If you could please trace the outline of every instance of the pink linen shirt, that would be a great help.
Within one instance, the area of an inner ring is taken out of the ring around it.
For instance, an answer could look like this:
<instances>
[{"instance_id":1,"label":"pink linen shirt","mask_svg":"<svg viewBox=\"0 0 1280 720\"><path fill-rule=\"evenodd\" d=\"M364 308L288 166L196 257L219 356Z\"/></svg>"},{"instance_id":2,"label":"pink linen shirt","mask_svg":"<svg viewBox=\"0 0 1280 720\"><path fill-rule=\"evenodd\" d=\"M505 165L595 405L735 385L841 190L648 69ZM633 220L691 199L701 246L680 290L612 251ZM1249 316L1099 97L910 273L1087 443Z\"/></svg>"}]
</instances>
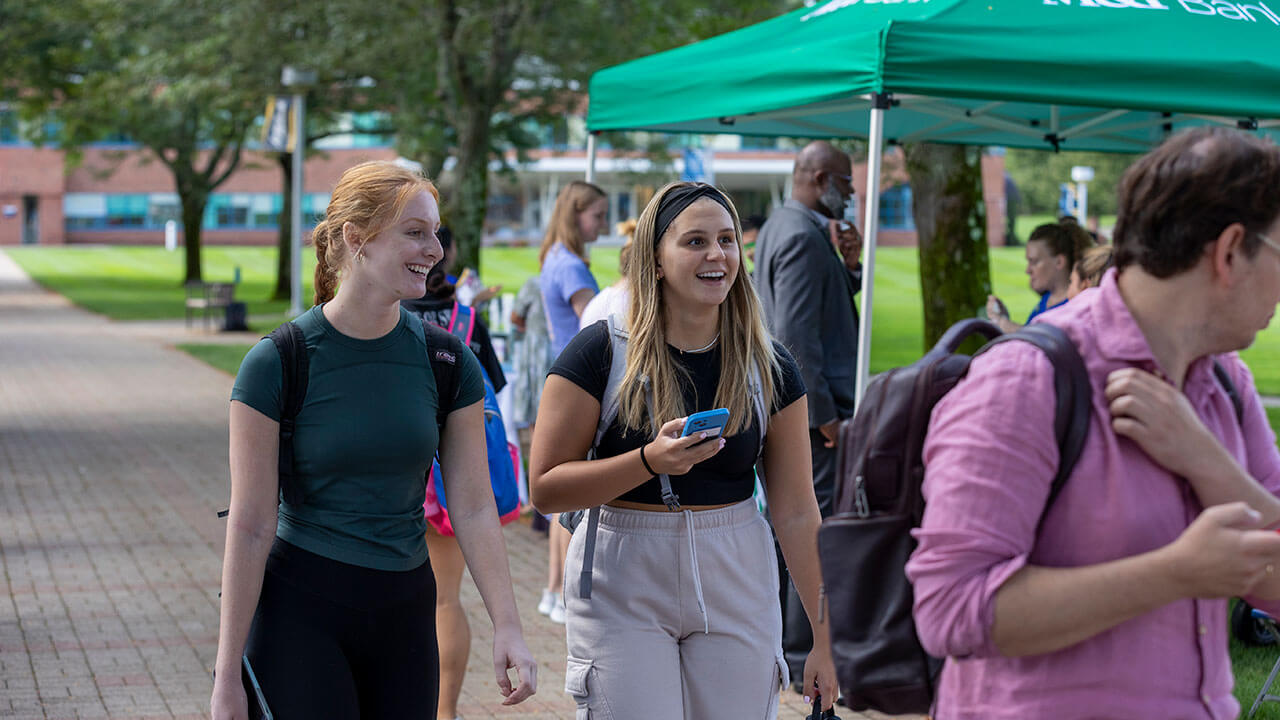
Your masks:
<instances>
[{"instance_id":1,"label":"pink linen shirt","mask_svg":"<svg viewBox=\"0 0 1280 720\"><path fill-rule=\"evenodd\" d=\"M1059 326L1072 337L1086 363L1093 388L1089 435L1079 463L1036 532L1060 455L1053 434L1054 396L1052 368L1045 354L1027 343L1005 343L975 359L967 377L935 407L924 451L926 510L907 573L915 589L915 615L922 644L932 654L946 658L934 717L938 720L1019 718L1235 718L1238 713L1227 646L1227 599L1183 599L1125 622L1066 649L1030 657L1002 658L992 639L995 591L1025 564L1062 567L1097 564L1153 550L1174 541L1202 509L1187 482L1159 466L1134 443L1113 433L1103 389L1109 372L1131 366L1159 373L1152 351L1122 299L1112 269L1100 285L1037 319ZM1201 419L1246 470L1274 493L1280 494L1280 455L1247 366L1234 353L1218 356L1244 401L1242 424L1228 395L1214 375L1210 356L1193 362L1183 390Z\"/></svg>"}]
</instances>

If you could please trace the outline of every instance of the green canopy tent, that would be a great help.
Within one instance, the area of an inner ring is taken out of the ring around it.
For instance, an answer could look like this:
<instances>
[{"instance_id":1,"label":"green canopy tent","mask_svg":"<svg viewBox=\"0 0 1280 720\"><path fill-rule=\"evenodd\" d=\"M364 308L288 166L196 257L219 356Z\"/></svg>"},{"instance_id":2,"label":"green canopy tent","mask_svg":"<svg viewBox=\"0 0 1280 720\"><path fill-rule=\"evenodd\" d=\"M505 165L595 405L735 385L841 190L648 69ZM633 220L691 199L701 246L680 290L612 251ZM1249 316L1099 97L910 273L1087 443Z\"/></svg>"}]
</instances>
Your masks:
<instances>
[{"instance_id":1,"label":"green canopy tent","mask_svg":"<svg viewBox=\"0 0 1280 720\"><path fill-rule=\"evenodd\" d=\"M1280 103L1280 0L830 0L724 35L599 71L590 80L588 173L593 174L595 132L621 130L810 137L861 137L869 139L868 188L879 188L883 143L934 142L1140 153L1183 126L1216 123L1271 134L1279 129ZM878 193L866 194L863 312L857 368L859 398L868 376Z\"/></svg>"}]
</instances>

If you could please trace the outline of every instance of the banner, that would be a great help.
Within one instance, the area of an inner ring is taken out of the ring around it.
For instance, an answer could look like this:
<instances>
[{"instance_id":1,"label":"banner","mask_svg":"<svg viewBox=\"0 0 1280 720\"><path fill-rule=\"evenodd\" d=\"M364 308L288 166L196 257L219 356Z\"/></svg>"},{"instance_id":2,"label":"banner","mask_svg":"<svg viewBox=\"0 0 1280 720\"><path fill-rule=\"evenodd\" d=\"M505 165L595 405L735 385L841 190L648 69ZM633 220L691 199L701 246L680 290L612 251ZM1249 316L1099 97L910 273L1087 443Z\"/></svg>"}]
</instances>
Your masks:
<instances>
[{"instance_id":1,"label":"banner","mask_svg":"<svg viewBox=\"0 0 1280 720\"><path fill-rule=\"evenodd\" d=\"M702 182L714 185L713 154L712 149L694 148L685 148L683 152L683 169L680 177L681 181L696 182Z\"/></svg>"},{"instance_id":2,"label":"banner","mask_svg":"<svg viewBox=\"0 0 1280 720\"><path fill-rule=\"evenodd\" d=\"M262 142L265 150L271 152L293 152L296 139L293 100L291 96L269 96L264 120Z\"/></svg>"}]
</instances>

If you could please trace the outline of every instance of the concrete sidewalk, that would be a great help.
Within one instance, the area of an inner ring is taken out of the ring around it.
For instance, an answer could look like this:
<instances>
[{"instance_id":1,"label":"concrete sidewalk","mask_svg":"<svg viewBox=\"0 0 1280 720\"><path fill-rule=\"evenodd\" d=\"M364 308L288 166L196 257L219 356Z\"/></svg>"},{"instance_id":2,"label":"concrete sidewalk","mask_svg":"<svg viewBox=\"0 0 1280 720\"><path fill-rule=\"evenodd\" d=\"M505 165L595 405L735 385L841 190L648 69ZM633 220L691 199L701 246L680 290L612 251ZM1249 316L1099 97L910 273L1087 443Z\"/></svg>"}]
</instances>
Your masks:
<instances>
[{"instance_id":1,"label":"concrete sidewalk","mask_svg":"<svg viewBox=\"0 0 1280 720\"><path fill-rule=\"evenodd\" d=\"M228 503L227 410L232 378L167 345L179 339L172 324L118 324L71 306L65 299L38 288L0 251L0 718L201 718L207 715L218 622L218 594L224 524L214 513ZM546 545L542 538L520 522L506 528L513 580L528 641L540 663L539 694L519 707L502 708L491 670L491 628L472 582L464 581L464 598L475 634L461 712L469 720L498 717L573 718L575 704L563 693L564 629L538 614L535 607L545 579ZM782 718L805 718L797 695L785 693ZM842 710L841 718L873 717Z\"/></svg>"}]
</instances>

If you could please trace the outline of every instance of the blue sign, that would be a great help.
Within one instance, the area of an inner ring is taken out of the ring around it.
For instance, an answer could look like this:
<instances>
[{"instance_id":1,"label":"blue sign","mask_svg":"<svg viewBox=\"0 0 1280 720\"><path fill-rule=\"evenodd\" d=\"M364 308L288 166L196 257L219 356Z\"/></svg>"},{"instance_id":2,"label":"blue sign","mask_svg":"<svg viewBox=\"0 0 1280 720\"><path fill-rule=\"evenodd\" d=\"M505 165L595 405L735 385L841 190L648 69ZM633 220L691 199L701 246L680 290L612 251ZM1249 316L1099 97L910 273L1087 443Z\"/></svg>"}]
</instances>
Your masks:
<instances>
[{"instance_id":1,"label":"blue sign","mask_svg":"<svg viewBox=\"0 0 1280 720\"><path fill-rule=\"evenodd\" d=\"M712 165L713 151L709 149L685 148L683 152L683 169L680 180L691 182L702 182L714 184L714 171Z\"/></svg>"}]
</instances>

